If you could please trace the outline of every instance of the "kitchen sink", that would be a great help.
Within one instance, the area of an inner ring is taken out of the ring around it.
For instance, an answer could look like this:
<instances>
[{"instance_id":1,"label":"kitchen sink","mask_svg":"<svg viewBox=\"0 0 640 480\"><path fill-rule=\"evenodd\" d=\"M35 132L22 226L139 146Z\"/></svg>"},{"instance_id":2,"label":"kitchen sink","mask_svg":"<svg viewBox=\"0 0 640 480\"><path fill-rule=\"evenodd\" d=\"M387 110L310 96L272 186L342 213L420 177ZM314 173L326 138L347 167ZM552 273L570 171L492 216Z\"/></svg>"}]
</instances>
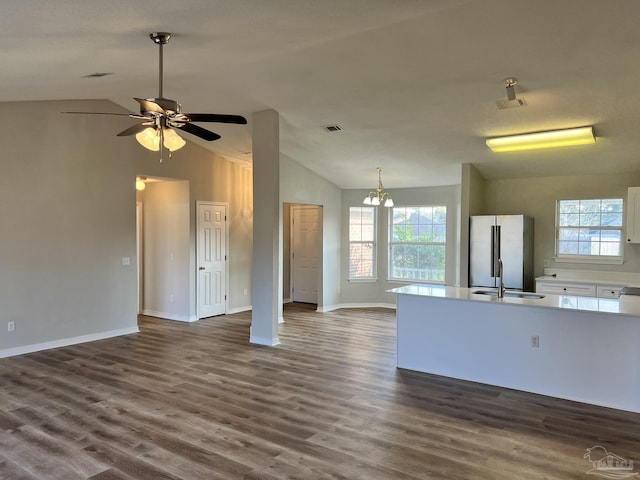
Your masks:
<instances>
[{"instance_id":1,"label":"kitchen sink","mask_svg":"<svg viewBox=\"0 0 640 480\"><path fill-rule=\"evenodd\" d=\"M503 296L511 298L534 299L540 299L544 298L544 295L534 293L520 292L515 292L507 291ZM497 297L499 292L490 290L478 290L471 293L476 294L487 295Z\"/></svg>"}]
</instances>

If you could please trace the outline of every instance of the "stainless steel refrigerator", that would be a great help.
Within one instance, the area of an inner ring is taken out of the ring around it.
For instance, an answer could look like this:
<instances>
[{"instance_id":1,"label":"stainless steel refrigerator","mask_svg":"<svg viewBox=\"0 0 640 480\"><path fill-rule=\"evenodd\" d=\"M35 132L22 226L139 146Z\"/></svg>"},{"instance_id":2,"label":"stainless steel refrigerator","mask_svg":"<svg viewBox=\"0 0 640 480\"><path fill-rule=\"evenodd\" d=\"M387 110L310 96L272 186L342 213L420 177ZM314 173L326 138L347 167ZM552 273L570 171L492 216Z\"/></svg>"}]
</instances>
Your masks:
<instances>
[{"instance_id":1,"label":"stainless steel refrigerator","mask_svg":"<svg viewBox=\"0 0 640 480\"><path fill-rule=\"evenodd\" d=\"M474 287L497 287L499 283L498 274L498 258L502 259L503 265L503 281L506 289L529 291L534 291L533 256L533 218L522 215L480 215L482 216L470 216L469 286Z\"/></svg>"}]
</instances>

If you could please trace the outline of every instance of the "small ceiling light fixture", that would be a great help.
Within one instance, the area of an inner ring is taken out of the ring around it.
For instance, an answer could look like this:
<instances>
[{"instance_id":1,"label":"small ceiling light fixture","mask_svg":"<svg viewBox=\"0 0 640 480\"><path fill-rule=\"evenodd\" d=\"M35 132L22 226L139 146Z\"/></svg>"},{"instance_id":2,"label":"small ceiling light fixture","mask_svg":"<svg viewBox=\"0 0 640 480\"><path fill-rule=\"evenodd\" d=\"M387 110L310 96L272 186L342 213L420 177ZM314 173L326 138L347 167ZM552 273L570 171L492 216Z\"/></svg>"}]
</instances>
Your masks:
<instances>
[{"instance_id":1,"label":"small ceiling light fixture","mask_svg":"<svg viewBox=\"0 0 640 480\"><path fill-rule=\"evenodd\" d=\"M583 127L516 135L487 139L486 144L492 151L497 152L519 151L524 150L549 148L589 144L597 143L593 130L593 126Z\"/></svg>"},{"instance_id":2,"label":"small ceiling light fixture","mask_svg":"<svg viewBox=\"0 0 640 480\"><path fill-rule=\"evenodd\" d=\"M517 78L513 77L508 78L504 79L504 83L507 95L507 100L501 100L495 101L499 109L503 109L519 107L527 106L527 104L523 98L516 98L515 86L518 82Z\"/></svg>"},{"instance_id":3,"label":"small ceiling light fixture","mask_svg":"<svg viewBox=\"0 0 640 480\"><path fill-rule=\"evenodd\" d=\"M386 207L393 207L394 203L389 193L385 191L381 179L381 171L384 170L380 167L377 167L379 182L378 187L375 191L371 191L365 198L363 201L363 204L368 205L372 205L377 206L382 204Z\"/></svg>"},{"instance_id":4,"label":"small ceiling light fixture","mask_svg":"<svg viewBox=\"0 0 640 480\"><path fill-rule=\"evenodd\" d=\"M143 191L146 187L146 182L145 184L146 177L138 177L136 180L136 190L141 191Z\"/></svg>"}]
</instances>

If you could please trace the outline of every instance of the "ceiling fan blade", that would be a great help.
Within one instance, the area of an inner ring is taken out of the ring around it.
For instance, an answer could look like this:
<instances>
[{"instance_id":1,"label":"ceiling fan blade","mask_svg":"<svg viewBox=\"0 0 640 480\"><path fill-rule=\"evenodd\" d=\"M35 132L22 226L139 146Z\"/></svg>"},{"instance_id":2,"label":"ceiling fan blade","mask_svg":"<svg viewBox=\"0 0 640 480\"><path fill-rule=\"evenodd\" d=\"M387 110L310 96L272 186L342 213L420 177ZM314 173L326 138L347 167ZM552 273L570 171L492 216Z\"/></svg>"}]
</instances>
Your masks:
<instances>
[{"instance_id":1,"label":"ceiling fan blade","mask_svg":"<svg viewBox=\"0 0 640 480\"><path fill-rule=\"evenodd\" d=\"M134 135L141 132L153 124L144 122L146 123L137 124L130 127L117 134L117 136L127 136Z\"/></svg>"},{"instance_id":2,"label":"ceiling fan blade","mask_svg":"<svg viewBox=\"0 0 640 480\"><path fill-rule=\"evenodd\" d=\"M152 112L161 114L166 115L165 110L156 103L148 100L134 97L134 98L141 106L143 112Z\"/></svg>"},{"instance_id":3,"label":"ceiling fan blade","mask_svg":"<svg viewBox=\"0 0 640 480\"><path fill-rule=\"evenodd\" d=\"M222 138L218 134L210 131L199 126L188 123L183 125L174 127L186 132L190 133L207 141L213 141Z\"/></svg>"},{"instance_id":4,"label":"ceiling fan blade","mask_svg":"<svg viewBox=\"0 0 640 480\"><path fill-rule=\"evenodd\" d=\"M211 114L193 113L184 114L193 122L213 122L222 123L243 124L247 124L247 121L244 117L237 115Z\"/></svg>"},{"instance_id":5,"label":"ceiling fan blade","mask_svg":"<svg viewBox=\"0 0 640 480\"><path fill-rule=\"evenodd\" d=\"M65 111L60 113L65 114L75 114L96 115L106 115L125 116L130 116L133 114L123 113L99 112L94 112L74 111Z\"/></svg>"}]
</instances>

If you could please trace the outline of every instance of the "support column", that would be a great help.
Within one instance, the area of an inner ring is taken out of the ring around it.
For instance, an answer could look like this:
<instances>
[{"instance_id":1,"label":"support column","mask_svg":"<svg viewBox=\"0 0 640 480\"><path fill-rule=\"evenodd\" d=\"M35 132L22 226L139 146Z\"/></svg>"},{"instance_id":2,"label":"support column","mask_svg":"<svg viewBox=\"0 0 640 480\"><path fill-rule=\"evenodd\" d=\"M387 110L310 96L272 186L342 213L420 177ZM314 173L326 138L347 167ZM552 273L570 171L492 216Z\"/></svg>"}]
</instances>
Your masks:
<instances>
[{"instance_id":1,"label":"support column","mask_svg":"<svg viewBox=\"0 0 640 480\"><path fill-rule=\"evenodd\" d=\"M281 214L279 186L279 113L271 110L253 113L253 239L252 320L250 338L250 343L272 346L279 345L278 329L279 307L281 310L281 284L280 280L281 258Z\"/></svg>"}]
</instances>

